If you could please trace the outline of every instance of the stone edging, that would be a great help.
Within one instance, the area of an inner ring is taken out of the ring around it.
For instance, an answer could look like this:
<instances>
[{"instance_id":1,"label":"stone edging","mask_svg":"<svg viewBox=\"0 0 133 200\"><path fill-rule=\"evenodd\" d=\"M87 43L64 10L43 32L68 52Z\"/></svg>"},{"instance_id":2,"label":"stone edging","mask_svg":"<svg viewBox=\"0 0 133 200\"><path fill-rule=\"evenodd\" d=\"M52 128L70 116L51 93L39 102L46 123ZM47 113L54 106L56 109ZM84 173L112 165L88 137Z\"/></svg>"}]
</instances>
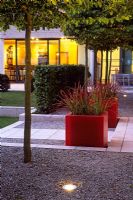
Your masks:
<instances>
[{"instance_id":1,"label":"stone edging","mask_svg":"<svg viewBox=\"0 0 133 200\"><path fill-rule=\"evenodd\" d=\"M19 117L20 114L24 113L24 107L20 107L10 106L0 106L0 116L13 117ZM33 107L32 108L33 110Z\"/></svg>"},{"instance_id":2,"label":"stone edging","mask_svg":"<svg viewBox=\"0 0 133 200\"><path fill-rule=\"evenodd\" d=\"M32 122L41 122L48 121L50 122L55 121L53 122L58 121L64 121L65 117L65 115L59 115L45 114L32 114L31 116L32 118ZM19 119L20 121L24 121L25 114L24 113L19 115Z\"/></svg>"}]
</instances>

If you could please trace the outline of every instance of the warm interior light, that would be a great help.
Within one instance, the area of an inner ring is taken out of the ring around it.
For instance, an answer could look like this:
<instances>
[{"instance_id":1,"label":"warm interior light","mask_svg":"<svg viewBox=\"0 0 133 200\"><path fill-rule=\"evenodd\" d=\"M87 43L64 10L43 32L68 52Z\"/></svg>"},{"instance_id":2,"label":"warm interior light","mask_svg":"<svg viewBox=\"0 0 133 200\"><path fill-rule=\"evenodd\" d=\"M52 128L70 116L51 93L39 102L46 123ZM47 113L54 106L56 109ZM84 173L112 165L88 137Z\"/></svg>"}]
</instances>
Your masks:
<instances>
[{"instance_id":1,"label":"warm interior light","mask_svg":"<svg viewBox=\"0 0 133 200\"><path fill-rule=\"evenodd\" d=\"M125 95L124 93L123 97L127 97L126 93Z\"/></svg>"},{"instance_id":2,"label":"warm interior light","mask_svg":"<svg viewBox=\"0 0 133 200\"><path fill-rule=\"evenodd\" d=\"M62 187L62 188L67 191L70 192L74 191L77 187L76 185L72 184L67 184Z\"/></svg>"},{"instance_id":3,"label":"warm interior light","mask_svg":"<svg viewBox=\"0 0 133 200\"><path fill-rule=\"evenodd\" d=\"M36 38L32 37L30 38L33 40Z\"/></svg>"}]
</instances>

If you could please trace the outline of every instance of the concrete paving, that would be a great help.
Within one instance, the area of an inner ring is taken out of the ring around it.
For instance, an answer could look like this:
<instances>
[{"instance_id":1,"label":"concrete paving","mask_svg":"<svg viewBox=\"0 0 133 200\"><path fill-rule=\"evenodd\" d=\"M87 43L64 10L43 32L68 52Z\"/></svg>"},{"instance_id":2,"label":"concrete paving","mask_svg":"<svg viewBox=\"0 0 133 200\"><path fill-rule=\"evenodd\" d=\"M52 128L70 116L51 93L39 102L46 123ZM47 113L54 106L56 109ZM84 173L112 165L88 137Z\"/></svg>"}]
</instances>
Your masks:
<instances>
[{"instance_id":1,"label":"concrete paving","mask_svg":"<svg viewBox=\"0 0 133 200\"><path fill-rule=\"evenodd\" d=\"M53 121L35 122L32 123L31 138L31 146L34 147L46 148L59 149L68 149L87 150L100 151L121 152L132 152L133 154L133 111L132 106L133 92L133 88L124 88L124 93L128 95L127 96L126 99L122 94L120 97L119 102L120 100L119 107L120 119L116 128L117 129L109 129L108 134L108 148L104 148L82 147L73 147L65 146L65 132L64 123L63 121L59 123L59 121L57 122L53 117ZM24 122L20 121L13 124L2 129L0 129L0 136L1 138L2 146L14 146L19 147L23 146L23 142ZM10 89L17 90L23 90L24 88L24 84L12 84ZM123 114L124 112L124 116L123 118Z\"/></svg>"},{"instance_id":2,"label":"concrete paving","mask_svg":"<svg viewBox=\"0 0 133 200\"><path fill-rule=\"evenodd\" d=\"M41 124L41 123L36 123L36 127L33 122L33 125L32 123L31 138L31 146L34 147L42 148L63 149L68 149L87 150L100 151L121 152L131 152L133 153L133 117L121 117L116 128L117 129L109 129L108 134L108 148L103 148L83 147L73 147L65 146L65 129L58 129L54 128L50 129L46 128L40 128ZM0 134L1 138L1 145L4 146L14 146L19 147L23 146L23 134L24 130L23 127L23 123L24 122L20 121L13 124L2 129ZM42 121L42 127L44 124Z\"/></svg>"},{"instance_id":3,"label":"concrete paving","mask_svg":"<svg viewBox=\"0 0 133 200\"><path fill-rule=\"evenodd\" d=\"M12 83L11 82L9 91L24 91L24 83Z\"/></svg>"}]
</instances>

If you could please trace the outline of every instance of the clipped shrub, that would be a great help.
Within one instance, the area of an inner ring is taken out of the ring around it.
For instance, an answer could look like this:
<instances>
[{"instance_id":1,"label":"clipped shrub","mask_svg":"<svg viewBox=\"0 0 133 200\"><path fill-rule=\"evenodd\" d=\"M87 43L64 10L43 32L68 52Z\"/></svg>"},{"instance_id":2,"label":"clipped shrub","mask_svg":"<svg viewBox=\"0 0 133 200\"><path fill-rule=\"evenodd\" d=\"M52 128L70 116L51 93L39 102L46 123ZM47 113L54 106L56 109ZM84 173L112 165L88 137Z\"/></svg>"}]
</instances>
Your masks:
<instances>
[{"instance_id":1,"label":"clipped shrub","mask_svg":"<svg viewBox=\"0 0 133 200\"><path fill-rule=\"evenodd\" d=\"M4 74L0 74L0 88L3 92L7 91L10 87L10 82L8 76Z\"/></svg>"},{"instance_id":2,"label":"clipped shrub","mask_svg":"<svg viewBox=\"0 0 133 200\"><path fill-rule=\"evenodd\" d=\"M31 94L33 92L35 88L34 87L35 78L33 76L31 79Z\"/></svg>"},{"instance_id":3,"label":"clipped shrub","mask_svg":"<svg viewBox=\"0 0 133 200\"><path fill-rule=\"evenodd\" d=\"M59 95L60 90L65 89L72 87L73 87L80 82L81 85L85 84L84 83L84 74L85 66L83 65L55 65L57 66L51 65L47 65L45 66L37 66L35 70L35 83L34 83L36 99L36 103L37 113L49 113L55 110L55 103L58 101Z\"/></svg>"}]
</instances>

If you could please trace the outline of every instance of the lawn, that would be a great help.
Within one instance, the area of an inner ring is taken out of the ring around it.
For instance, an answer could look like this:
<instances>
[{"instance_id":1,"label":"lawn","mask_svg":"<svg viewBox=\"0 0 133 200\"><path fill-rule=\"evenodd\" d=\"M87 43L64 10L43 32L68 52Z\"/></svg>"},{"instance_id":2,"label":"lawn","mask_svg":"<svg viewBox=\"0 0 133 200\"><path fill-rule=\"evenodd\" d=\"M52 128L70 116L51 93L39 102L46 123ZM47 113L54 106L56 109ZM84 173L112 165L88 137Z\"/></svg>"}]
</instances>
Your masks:
<instances>
[{"instance_id":1,"label":"lawn","mask_svg":"<svg viewBox=\"0 0 133 200\"><path fill-rule=\"evenodd\" d=\"M6 127L7 126L18 121L19 118L17 117L0 117L0 128Z\"/></svg>"},{"instance_id":2,"label":"lawn","mask_svg":"<svg viewBox=\"0 0 133 200\"><path fill-rule=\"evenodd\" d=\"M24 104L24 92L22 91L10 91L6 92L0 92L0 106L17 106L21 107L22 106L23 108ZM35 104L35 96L33 92L32 94L32 105L34 108Z\"/></svg>"}]
</instances>

